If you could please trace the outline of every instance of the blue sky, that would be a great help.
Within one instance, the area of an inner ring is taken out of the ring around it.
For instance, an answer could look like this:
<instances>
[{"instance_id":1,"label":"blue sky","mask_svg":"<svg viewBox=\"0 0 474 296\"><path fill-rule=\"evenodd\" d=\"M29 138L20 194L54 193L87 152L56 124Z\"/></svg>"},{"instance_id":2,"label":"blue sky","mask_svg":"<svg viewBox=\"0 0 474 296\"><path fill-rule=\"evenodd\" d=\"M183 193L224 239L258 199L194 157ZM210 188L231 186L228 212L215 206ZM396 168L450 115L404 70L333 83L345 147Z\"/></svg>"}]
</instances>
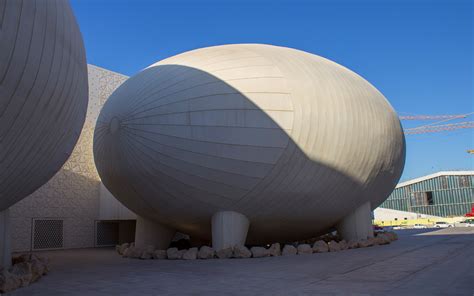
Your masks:
<instances>
[{"instance_id":1,"label":"blue sky","mask_svg":"<svg viewBox=\"0 0 474 296\"><path fill-rule=\"evenodd\" d=\"M167 57L196 48L229 43L265 43L296 48L328 58L349 68L364 77L382 92L401 115L414 114L460 114L474 112L473 2L469 0L457 0L339 1L207 1L73 0L71 2L83 34L89 63L128 75L133 75L150 64ZM474 169L474 156L466 153L466 149L474 149L474 129L407 136L407 160L402 181L442 170ZM432 123L428 121L403 121L403 126L410 127ZM473 115L463 120L474 120Z\"/></svg>"}]
</instances>

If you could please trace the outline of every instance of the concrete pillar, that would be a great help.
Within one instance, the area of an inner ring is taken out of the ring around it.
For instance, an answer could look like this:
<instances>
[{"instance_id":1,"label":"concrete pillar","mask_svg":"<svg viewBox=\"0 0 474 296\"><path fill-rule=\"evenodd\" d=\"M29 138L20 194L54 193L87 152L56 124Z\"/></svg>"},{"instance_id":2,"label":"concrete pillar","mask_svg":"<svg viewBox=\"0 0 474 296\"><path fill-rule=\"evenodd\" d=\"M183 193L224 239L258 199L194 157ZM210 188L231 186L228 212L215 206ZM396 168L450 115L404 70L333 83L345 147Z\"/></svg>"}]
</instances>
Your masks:
<instances>
[{"instance_id":1,"label":"concrete pillar","mask_svg":"<svg viewBox=\"0 0 474 296\"><path fill-rule=\"evenodd\" d=\"M372 221L371 208L370 202L367 202L357 208L352 212L340 221L336 227L338 232L344 240L348 241L351 240L355 240L366 239L374 236L373 231Z\"/></svg>"},{"instance_id":2,"label":"concrete pillar","mask_svg":"<svg viewBox=\"0 0 474 296\"><path fill-rule=\"evenodd\" d=\"M6 210L0 211L0 267L9 268L11 265L11 245L10 228L9 209L4 209Z\"/></svg>"},{"instance_id":3,"label":"concrete pillar","mask_svg":"<svg viewBox=\"0 0 474 296\"><path fill-rule=\"evenodd\" d=\"M143 247L149 245L153 245L157 249L161 249L166 250L171 242L176 232L175 230L170 228L151 220L138 216L137 217L135 237L135 245L139 247Z\"/></svg>"},{"instance_id":4,"label":"concrete pillar","mask_svg":"<svg viewBox=\"0 0 474 296\"><path fill-rule=\"evenodd\" d=\"M249 220L243 215L239 213L231 211L222 211L214 214L212 218L212 245L215 250L219 250L237 245L244 245L246 240L247 235L249 226Z\"/></svg>"}]
</instances>

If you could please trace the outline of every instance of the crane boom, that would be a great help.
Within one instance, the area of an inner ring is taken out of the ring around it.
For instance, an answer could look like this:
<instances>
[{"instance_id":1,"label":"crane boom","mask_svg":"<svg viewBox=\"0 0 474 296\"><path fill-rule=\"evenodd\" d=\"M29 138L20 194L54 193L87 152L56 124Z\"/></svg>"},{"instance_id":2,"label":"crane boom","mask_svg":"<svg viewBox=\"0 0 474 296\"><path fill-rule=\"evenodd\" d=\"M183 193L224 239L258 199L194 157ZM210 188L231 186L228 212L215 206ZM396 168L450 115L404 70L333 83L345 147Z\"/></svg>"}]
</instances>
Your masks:
<instances>
[{"instance_id":1,"label":"crane boom","mask_svg":"<svg viewBox=\"0 0 474 296\"><path fill-rule=\"evenodd\" d=\"M454 119L465 118L469 115L465 114L460 114L456 115L415 115L403 116L399 116L399 119L402 120L429 120L448 119Z\"/></svg>"},{"instance_id":2,"label":"crane boom","mask_svg":"<svg viewBox=\"0 0 474 296\"><path fill-rule=\"evenodd\" d=\"M474 128L474 121L465 121L467 122L451 123L453 124L435 125L427 126L412 128L404 129L404 131L405 135L420 134L436 132L444 131L448 131L452 130L470 128Z\"/></svg>"}]
</instances>

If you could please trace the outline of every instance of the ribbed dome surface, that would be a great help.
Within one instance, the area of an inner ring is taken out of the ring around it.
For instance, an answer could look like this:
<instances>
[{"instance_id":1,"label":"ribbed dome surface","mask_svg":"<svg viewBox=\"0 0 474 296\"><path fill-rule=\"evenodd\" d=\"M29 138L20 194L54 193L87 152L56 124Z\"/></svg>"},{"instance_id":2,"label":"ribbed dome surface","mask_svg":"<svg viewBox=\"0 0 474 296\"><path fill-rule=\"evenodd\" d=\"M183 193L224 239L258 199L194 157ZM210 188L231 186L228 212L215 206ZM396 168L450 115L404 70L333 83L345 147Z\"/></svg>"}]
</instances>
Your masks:
<instances>
[{"instance_id":1,"label":"ribbed dome surface","mask_svg":"<svg viewBox=\"0 0 474 296\"><path fill-rule=\"evenodd\" d=\"M183 53L152 65L124 83L107 101L99 117L95 132L94 147L95 161L104 184L121 201L137 213L185 232L205 238L210 237L210 217L219 210L232 210L246 215L250 221L249 240L293 239L313 235L330 227L356 207L367 201L374 207L383 201L394 188L402 172L405 154L404 138L397 115L382 94L361 77L341 66L321 57L293 49L260 44L243 44L211 47Z\"/></svg>"},{"instance_id":2,"label":"ribbed dome surface","mask_svg":"<svg viewBox=\"0 0 474 296\"><path fill-rule=\"evenodd\" d=\"M80 134L86 114L88 98L88 87L86 61L82 37L70 7L67 1L3 1L0 5L0 211L9 207L32 192L45 183L57 172L68 158Z\"/></svg>"}]
</instances>

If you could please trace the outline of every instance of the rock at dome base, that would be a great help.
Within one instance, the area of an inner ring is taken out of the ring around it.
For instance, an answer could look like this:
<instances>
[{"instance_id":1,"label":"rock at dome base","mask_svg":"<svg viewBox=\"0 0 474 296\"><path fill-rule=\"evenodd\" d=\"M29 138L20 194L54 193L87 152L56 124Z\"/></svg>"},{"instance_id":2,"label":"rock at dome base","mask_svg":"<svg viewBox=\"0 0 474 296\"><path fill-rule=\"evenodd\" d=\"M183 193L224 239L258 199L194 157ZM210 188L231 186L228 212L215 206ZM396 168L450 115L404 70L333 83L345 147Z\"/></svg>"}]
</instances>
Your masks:
<instances>
[{"instance_id":1,"label":"rock at dome base","mask_svg":"<svg viewBox=\"0 0 474 296\"><path fill-rule=\"evenodd\" d=\"M329 251L332 252L336 252L341 250L340 244L333 240L328 243Z\"/></svg>"},{"instance_id":2,"label":"rock at dome base","mask_svg":"<svg viewBox=\"0 0 474 296\"><path fill-rule=\"evenodd\" d=\"M233 248L231 247L227 247L229 248L226 248L219 250L216 252L216 256L220 259L232 258L233 254Z\"/></svg>"},{"instance_id":3,"label":"rock at dome base","mask_svg":"<svg viewBox=\"0 0 474 296\"><path fill-rule=\"evenodd\" d=\"M281 256L281 250L280 243L276 243L272 244L268 250L270 254L270 256Z\"/></svg>"},{"instance_id":4,"label":"rock at dome base","mask_svg":"<svg viewBox=\"0 0 474 296\"><path fill-rule=\"evenodd\" d=\"M271 255L270 254L269 250L263 247L252 247L250 250L252 254L252 257L257 258L263 257L267 257Z\"/></svg>"},{"instance_id":5,"label":"rock at dome base","mask_svg":"<svg viewBox=\"0 0 474 296\"><path fill-rule=\"evenodd\" d=\"M313 246L313 252L316 253L320 253L329 252L329 248L327 243L326 242L322 240L319 240L315 242Z\"/></svg>"},{"instance_id":6,"label":"rock at dome base","mask_svg":"<svg viewBox=\"0 0 474 296\"><path fill-rule=\"evenodd\" d=\"M341 240L339 243L340 248L341 250L345 250L349 249L348 243L344 240Z\"/></svg>"},{"instance_id":7,"label":"rock at dome base","mask_svg":"<svg viewBox=\"0 0 474 296\"><path fill-rule=\"evenodd\" d=\"M167 251L165 250L155 250L153 254L153 259L167 259Z\"/></svg>"},{"instance_id":8,"label":"rock at dome base","mask_svg":"<svg viewBox=\"0 0 474 296\"><path fill-rule=\"evenodd\" d=\"M183 259L183 257L184 253L188 250L178 250L175 248L171 248L167 250L167 255L168 259L172 260ZM171 252L168 251L171 250Z\"/></svg>"},{"instance_id":9,"label":"rock at dome base","mask_svg":"<svg viewBox=\"0 0 474 296\"><path fill-rule=\"evenodd\" d=\"M5 269L0 269L0 293L6 293L14 290L20 287L21 285L21 281L15 276L9 272Z\"/></svg>"},{"instance_id":10,"label":"rock at dome base","mask_svg":"<svg viewBox=\"0 0 474 296\"><path fill-rule=\"evenodd\" d=\"M251 251L246 247L242 245L238 245L234 247L233 252L233 257L236 258L250 258L252 255Z\"/></svg>"},{"instance_id":11,"label":"rock at dome base","mask_svg":"<svg viewBox=\"0 0 474 296\"><path fill-rule=\"evenodd\" d=\"M352 240L348 242L348 248L350 249L354 249L359 247L359 245L357 241Z\"/></svg>"},{"instance_id":12,"label":"rock at dome base","mask_svg":"<svg viewBox=\"0 0 474 296\"><path fill-rule=\"evenodd\" d=\"M18 288L27 286L32 283L36 281L41 277L49 272L49 260L45 258L32 254L25 254L20 256L13 258L13 266L9 269L3 268L2 270L0 267L0 293L6 293L14 290Z\"/></svg>"},{"instance_id":13,"label":"rock at dome base","mask_svg":"<svg viewBox=\"0 0 474 296\"><path fill-rule=\"evenodd\" d=\"M135 246L131 246L125 250L123 256L124 257L133 258L137 259L141 257L143 253L143 249Z\"/></svg>"},{"instance_id":14,"label":"rock at dome base","mask_svg":"<svg viewBox=\"0 0 474 296\"><path fill-rule=\"evenodd\" d=\"M201 259L212 259L215 257L216 253L214 249L210 247L206 246L202 246L199 251L198 254L198 258Z\"/></svg>"},{"instance_id":15,"label":"rock at dome base","mask_svg":"<svg viewBox=\"0 0 474 296\"><path fill-rule=\"evenodd\" d=\"M391 240L387 235L383 233L380 233L374 238L375 244L379 245L383 245L390 244Z\"/></svg>"},{"instance_id":16,"label":"rock at dome base","mask_svg":"<svg viewBox=\"0 0 474 296\"><path fill-rule=\"evenodd\" d=\"M283 248L282 252L282 256L295 255L297 254L297 250L294 246L290 245L285 245Z\"/></svg>"},{"instance_id":17,"label":"rock at dome base","mask_svg":"<svg viewBox=\"0 0 474 296\"><path fill-rule=\"evenodd\" d=\"M374 245L374 244L373 240L369 239L363 239L358 241L358 246L361 248L370 247Z\"/></svg>"},{"instance_id":18,"label":"rock at dome base","mask_svg":"<svg viewBox=\"0 0 474 296\"><path fill-rule=\"evenodd\" d=\"M129 243L124 243L120 245L117 245L116 247L116 251L119 253L117 254L123 255L124 251L131 246L130 245Z\"/></svg>"},{"instance_id":19,"label":"rock at dome base","mask_svg":"<svg viewBox=\"0 0 474 296\"><path fill-rule=\"evenodd\" d=\"M198 249L199 248L194 247L189 249L183 254L182 259L187 260L193 260L197 259Z\"/></svg>"},{"instance_id":20,"label":"rock at dome base","mask_svg":"<svg viewBox=\"0 0 474 296\"><path fill-rule=\"evenodd\" d=\"M155 247L150 245L143 248L140 258L141 259L153 259L155 248Z\"/></svg>"},{"instance_id":21,"label":"rock at dome base","mask_svg":"<svg viewBox=\"0 0 474 296\"><path fill-rule=\"evenodd\" d=\"M12 266L11 270L10 268L10 273L16 277L20 282L20 287L25 287L29 285L33 278L32 268L32 264L28 262L22 262Z\"/></svg>"},{"instance_id":22,"label":"rock at dome base","mask_svg":"<svg viewBox=\"0 0 474 296\"><path fill-rule=\"evenodd\" d=\"M167 258L171 260L181 259L181 256L178 249L176 248L170 248L166 250L167 254Z\"/></svg>"},{"instance_id":23,"label":"rock at dome base","mask_svg":"<svg viewBox=\"0 0 474 296\"><path fill-rule=\"evenodd\" d=\"M297 246L298 255L308 254L312 254L314 252L309 244L301 244Z\"/></svg>"}]
</instances>

